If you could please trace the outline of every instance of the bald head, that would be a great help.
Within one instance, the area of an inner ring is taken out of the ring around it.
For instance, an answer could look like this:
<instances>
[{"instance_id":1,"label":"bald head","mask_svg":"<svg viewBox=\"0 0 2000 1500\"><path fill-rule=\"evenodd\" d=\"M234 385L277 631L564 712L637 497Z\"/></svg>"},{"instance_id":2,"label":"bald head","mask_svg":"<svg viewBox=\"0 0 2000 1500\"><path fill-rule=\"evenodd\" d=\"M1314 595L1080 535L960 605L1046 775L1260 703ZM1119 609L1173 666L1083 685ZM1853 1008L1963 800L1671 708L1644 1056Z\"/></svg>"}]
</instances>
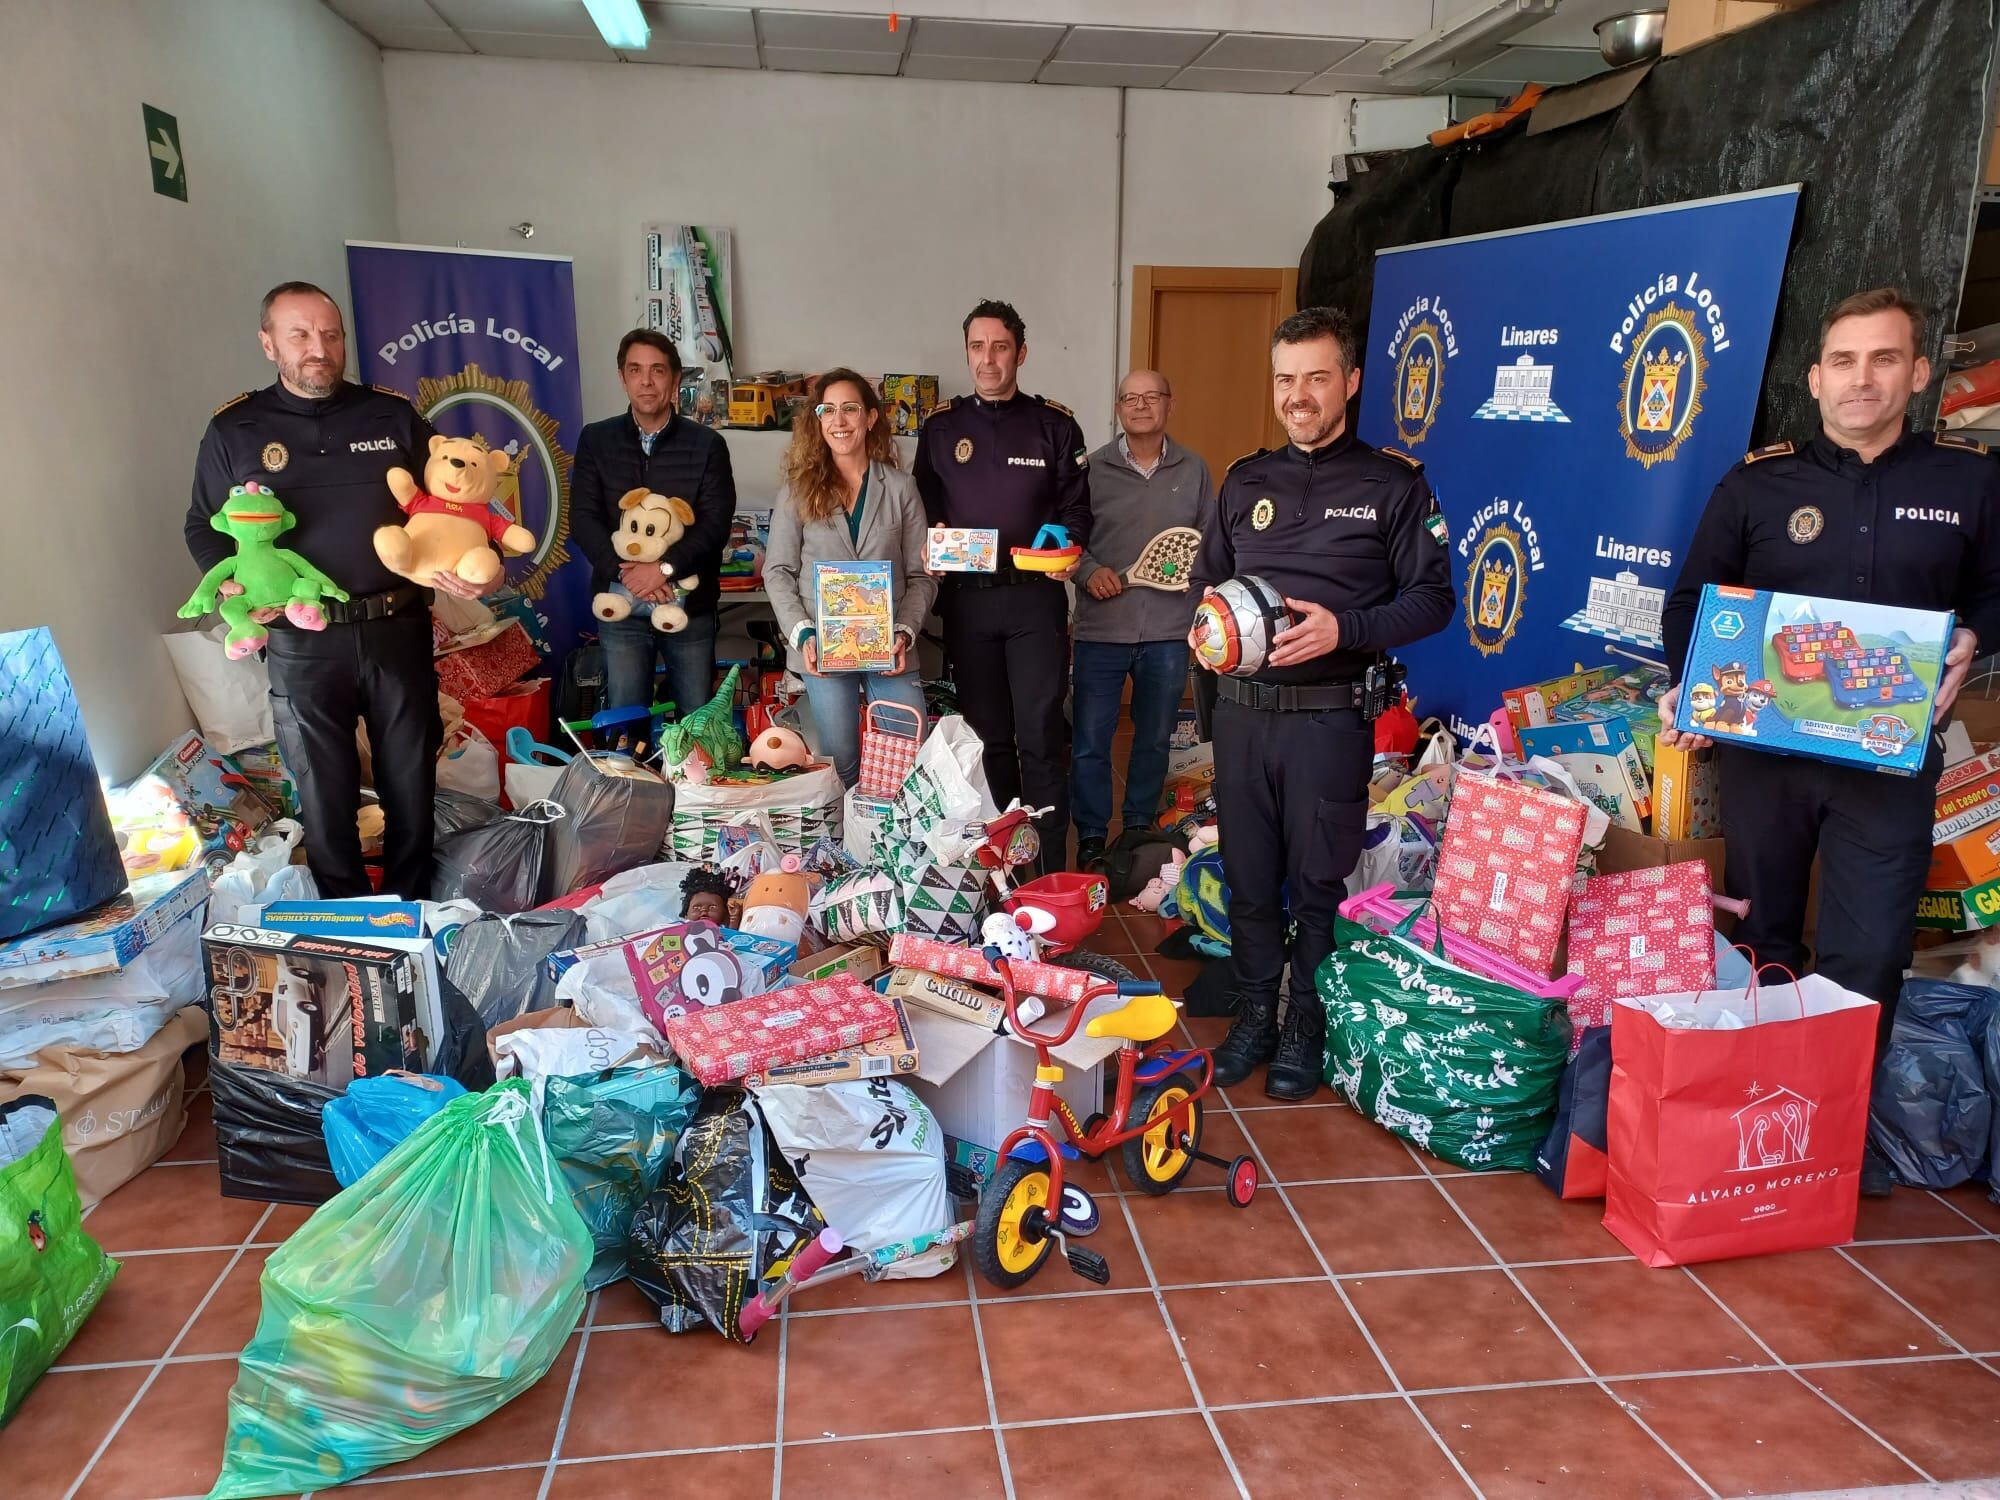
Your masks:
<instances>
[{"instance_id":1,"label":"bald head","mask_svg":"<svg viewBox=\"0 0 2000 1500\"><path fill-rule=\"evenodd\" d=\"M1172 408L1171 386L1164 374L1153 370L1133 370L1120 381L1117 403L1118 422L1129 438L1151 438L1165 430Z\"/></svg>"}]
</instances>

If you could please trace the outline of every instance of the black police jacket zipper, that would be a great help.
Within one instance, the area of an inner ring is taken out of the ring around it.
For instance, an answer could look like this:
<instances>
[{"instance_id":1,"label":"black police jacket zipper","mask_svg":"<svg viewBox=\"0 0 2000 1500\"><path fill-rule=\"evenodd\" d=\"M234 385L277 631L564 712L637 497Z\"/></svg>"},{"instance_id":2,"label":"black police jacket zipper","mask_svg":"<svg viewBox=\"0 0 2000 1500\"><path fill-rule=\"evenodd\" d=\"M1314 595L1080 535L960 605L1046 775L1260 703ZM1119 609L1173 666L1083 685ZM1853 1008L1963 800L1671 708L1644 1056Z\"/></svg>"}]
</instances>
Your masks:
<instances>
[{"instance_id":1,"label":"black police jacket zipper","mask_svg":"<svg viewBox=\"0 0 2000 1500\"><path fill-rule=\"evenodd\" d=\"M1307 452L1305 456L1308 468L1308 477L1301 494L1295 518L1296 522L1302 525L1306 518L1306 502L1309 497L1312 484L1316 474L1316 452Z\"/></svg>"}]
</instances>

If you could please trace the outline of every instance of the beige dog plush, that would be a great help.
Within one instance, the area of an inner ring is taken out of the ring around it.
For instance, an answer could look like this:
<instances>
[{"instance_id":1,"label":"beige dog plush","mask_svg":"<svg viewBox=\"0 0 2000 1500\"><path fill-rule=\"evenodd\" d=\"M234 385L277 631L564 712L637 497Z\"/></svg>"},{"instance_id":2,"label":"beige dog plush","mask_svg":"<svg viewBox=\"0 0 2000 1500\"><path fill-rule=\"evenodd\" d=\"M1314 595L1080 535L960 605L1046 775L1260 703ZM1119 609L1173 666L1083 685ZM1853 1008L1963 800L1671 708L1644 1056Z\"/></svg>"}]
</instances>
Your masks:
<instances>
[{"instance_id":1,"label":"beige dog plush","mask_svg":"<svg viewBox=\"0 0 2000 1500\"><path fill-rule=\"evenodd\" d=\"M592 613L602 621L618 621L635 614L649 619L656 630L673 633L685 628L689 620L680 600L698 584L696 576L673 578L671 567L660 561L667 549L680 539L696 516L686 499L658 495L640 487L627 492L618 503L622 518L612 536L613 546L622 563L659 562L675 595L670 601L657 604L636 598L620 581L593 597Z\"/></svg>"},{"instance_id":2,"label":"beige dog plush","mask_svg":"<svg viewBox=\"0 0 2000 1500\"><path fill-rule=\"evenodd\" d=\"M406 468L391 468L385 478L398 504L410 517L404 525L378 528L373 539L377 554L388 569L421 585L432 586L438 573L451 572L481 588L497 584L504 568L489 541L516 555L534 550L533 533L494 510L490 503L500 477L510 467L507 453L490 448L484 439L432 436L422 488Z\"/></svg>"}]
</instances>

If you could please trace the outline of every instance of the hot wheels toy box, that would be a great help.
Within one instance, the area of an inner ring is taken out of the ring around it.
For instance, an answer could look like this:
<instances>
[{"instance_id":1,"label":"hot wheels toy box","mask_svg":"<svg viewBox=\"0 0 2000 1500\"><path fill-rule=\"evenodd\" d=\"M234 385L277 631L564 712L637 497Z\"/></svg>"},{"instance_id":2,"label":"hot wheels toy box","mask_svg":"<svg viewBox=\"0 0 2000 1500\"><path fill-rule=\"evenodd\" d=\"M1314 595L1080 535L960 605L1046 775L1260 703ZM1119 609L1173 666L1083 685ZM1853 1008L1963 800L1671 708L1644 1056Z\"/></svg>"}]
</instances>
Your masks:
<instances>
[{"instance_id":1,"label":"hot wheels toy box","mask_svg":"<svg viewBox=\"0 0 2000 1500\"><path fill-rule=\"evenodd\" d=\"M1907 776L1921 768L1929 748L1935 694L1955 622L1949 613L1708 584L1703 592L1677 706L1676 728L1728 743Z\"/></svg>"}]
</instances>

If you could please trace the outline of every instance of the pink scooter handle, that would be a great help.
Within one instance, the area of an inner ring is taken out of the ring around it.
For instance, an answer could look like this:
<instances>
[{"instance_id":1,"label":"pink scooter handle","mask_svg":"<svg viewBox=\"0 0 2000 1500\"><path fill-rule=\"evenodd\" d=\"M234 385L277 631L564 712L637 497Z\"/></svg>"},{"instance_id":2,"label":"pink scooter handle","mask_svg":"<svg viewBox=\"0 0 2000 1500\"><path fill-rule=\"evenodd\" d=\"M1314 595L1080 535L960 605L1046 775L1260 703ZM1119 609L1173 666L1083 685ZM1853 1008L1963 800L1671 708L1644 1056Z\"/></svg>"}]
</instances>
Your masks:
<instances>
[{"instance_id":1,"label":"pink scooter handle","mask_svg":"<svg viewBox=\"0 0 2000 1500\"><path fill-rule=\"evenodd\" d=\"M768 1291L760 1293L744 1305L739 1314L738 1331L745 1343L751 1342L762 1326L772 1318L791 1291L826 1267L845 1250L845 1243L835 1230L828 1228L796 1253L779 1284Z\"/></svg>"}]
</instances>

